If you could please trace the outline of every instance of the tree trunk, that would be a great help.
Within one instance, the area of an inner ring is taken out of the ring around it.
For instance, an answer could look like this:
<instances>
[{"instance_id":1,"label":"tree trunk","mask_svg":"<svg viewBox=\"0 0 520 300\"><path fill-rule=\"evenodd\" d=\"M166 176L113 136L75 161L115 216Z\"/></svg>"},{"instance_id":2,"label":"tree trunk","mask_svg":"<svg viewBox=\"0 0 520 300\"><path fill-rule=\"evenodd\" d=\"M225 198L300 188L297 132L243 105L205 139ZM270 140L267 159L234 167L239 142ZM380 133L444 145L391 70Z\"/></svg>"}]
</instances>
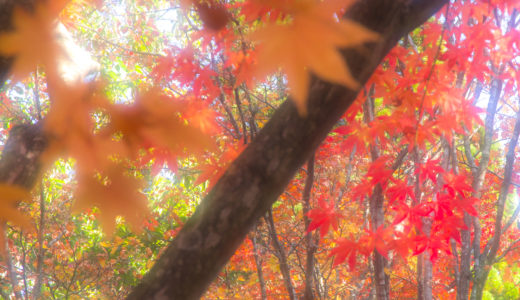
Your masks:
<instances>
[{"instance_id":1,"label":"tree trunk","mask_svg":"<svg viewBox=\"0 0 520 300\"><path fill-rule=\"evenodd\" d=\"M277 257L279 261L280 270L282 274L283 278L289 297L289 299L293 300L297 299L292 281L292 280L286 254L283 246L280 242L277 234L272 213L272 209L269 209L266 217L269 231L275 251Z\"/></svg>"},{"instance_id":2,"label":"tree trunk","mask_svg":"<svg viewBox=\"0 0 520 300\"><path fill-rule=\"evenodd\" d=\"M12 287L15 298L17 300L23 299L19 289L20 288L18 280L17 272L15 270L9 248L9 246L6 232L5 231L6 228L3 225L1 234L3 235L2 241L3 240L5 244L4 246L6 250L4 254L4 258L8 273L8 274Z\"/></svg>"},{"instance_id":3,"label":"tree trunk","mask_svg":"<svg viewBox=\"0 0 520 300\"><path fill-rule=\"evenodd\" d=\"M389 279L385 271L385 269L387 262L383 255L374 249L373 253L372 262L374 269L373 276L376 289L376 300L389 300ZM371 224L371 230L375 231L384 226L384 197L382 188L380 184L378 184L373 188L373 193L369 200L369 208ZM368 124L374 120L375 111L374 110L373 88L371 87L367 95L364 105L364 121ZM380 156L380 152L377 139L375 139L370 146L371 159L374 163Z\"/></svg>"},{"instance_id":4,"label":"tree trunk","mask_svg":"<svg viewBox=\"0 0 520 300\"><path fill-rule=\"evenodd\" d=\"M257 232L256 228L251 235L250 235L253 246L254 256L254 258L257 270L257 274L259 282L261 294L261 299L263 300L267 300L267 295L264 277L263 275L262 262L261 258L258 252L259 252L257 241Z\"/></svg>"},{"instance_id":5,"label":"tree trunk","mask_svg":"<svg viewBox=\"0 0 520 300\"><path fill-rule=\"evenodd\" d=\"M486 271L482 269L484 263L480 257L480 238L481 234L478 222L466 212L464 212L464 220L467 230L461 230L461 243L460 268L459 272L460 276L457 285L457 300L467 300L470 295L470 282L474 280L471 273L471 251L473 245L476 252L474 254L475 268L475 278L480 278L485 275L480 272ZM474 198L480 198L481 188L483 182L486 174L488 165L490 158L490 153L494 132L494 120L498 103L502 89L502 80L495 78L492 83L488 105L486 113L484 138L481 148L481 158L477 169L473 174L473 181L472 185ZM471 241L471 230L472 224L475 229L474 240Z\"/></svg>"},{"instance_id":6,"label":"tree trunk","mask_svg":"<svg viewBox=\"0 0 520 300\"><path fill-rule=\"evenodd\" d=\"M36 278L32 292L32 299L40 299L41 291L43 280L44 274L43 270L44 258L45 251L43 243L44 243L44 238L45 216L45 195L43 187L45 187L40 182L40 217L37 236L38 242L37 264L36 269Z\"/></svg>"},{"instance_id":7,"label":"tree trunk","mask_svg":"<svg viewBox=\"0 0 520 300\"><path fill-rule=\"evenodd\" d=\"M507 226L502 231L502 221L507 197L512 180L513 168L515 160L515 150L518 143L520 132L520 112L518 112L512 136L508 146L508 151L506 155L506 162L504 170L504 176L497 202L496 217L493 236L488 242L481 256L482 264L480 268L475 270L476 275L475 276L473 288L471 295L472 300L482 299L484 287L491 268L495 262L500 245L501 235L507 230Z\"/></svg>"},{"instance_id":8,"label":"tree trunk","mask_svg":"<svg viewBox=\"0 0 520 300\"><path fill-rule=\"evenodd\" d=\"M317 243L312 232L307 232L305 237L306 241L307 254L306 258L305 275L305 290L303 299L308 300L314 299L313 287L314 269L314 254L317 248ZM304 205L303 209L305 230L309 229L310 221L307 215L310 210L311 193L314 180L314 158L315 160L314 153L308 161L307 166L307 175L306 179L302 198L303 198Z\"/></svg>"}]
</instances>

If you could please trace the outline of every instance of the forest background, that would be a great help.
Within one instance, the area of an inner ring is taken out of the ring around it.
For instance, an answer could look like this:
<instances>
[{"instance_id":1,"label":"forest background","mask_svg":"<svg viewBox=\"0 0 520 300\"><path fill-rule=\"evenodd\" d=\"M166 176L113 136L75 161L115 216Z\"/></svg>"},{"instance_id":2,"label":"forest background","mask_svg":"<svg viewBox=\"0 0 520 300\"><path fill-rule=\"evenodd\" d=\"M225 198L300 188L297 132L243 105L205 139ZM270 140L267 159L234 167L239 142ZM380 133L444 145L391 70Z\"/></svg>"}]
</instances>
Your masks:
<instances>
[{"instance_id":1,"label":"forest background","mask_svg":"<svg viewBox=\"0 0 520 300\"><path fill-rule=\"evenodd\" d=\"M4 147L0 163L2 238L3 253L0 268L0 296L7 299L145 298L152 295L186 299L202 296L209 299L314 299L516 299L520 298L518 167L515 149L520 131L519 6L515 1L298 1L143 1L30 0L1 2L0 62L2 136Z\"/></svg>"}]
</instances>

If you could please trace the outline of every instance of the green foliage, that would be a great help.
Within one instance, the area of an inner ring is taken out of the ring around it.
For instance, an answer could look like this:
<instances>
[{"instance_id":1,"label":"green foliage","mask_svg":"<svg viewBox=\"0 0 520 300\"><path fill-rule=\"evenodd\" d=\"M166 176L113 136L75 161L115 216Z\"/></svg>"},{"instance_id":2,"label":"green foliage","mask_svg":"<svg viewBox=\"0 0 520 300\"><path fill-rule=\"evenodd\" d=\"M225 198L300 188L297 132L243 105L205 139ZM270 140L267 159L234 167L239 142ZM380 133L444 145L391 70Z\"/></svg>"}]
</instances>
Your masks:
<instances>
[{"instance_id":1,"label":"green foliage","mask_svg":"<svg viewBox=\"0 0 520 300\"><path fill-rule=\"evenodd\" d=\"M510 265L506 262L502 262L494 265L491 269L485 287L484 299L509 300L514 300L519 299L520 295L519 283L520 269L517 263ZM503 275L507 272L512 274L514 276L509 276L506 280Z\"/></svg>"}]
</instances>

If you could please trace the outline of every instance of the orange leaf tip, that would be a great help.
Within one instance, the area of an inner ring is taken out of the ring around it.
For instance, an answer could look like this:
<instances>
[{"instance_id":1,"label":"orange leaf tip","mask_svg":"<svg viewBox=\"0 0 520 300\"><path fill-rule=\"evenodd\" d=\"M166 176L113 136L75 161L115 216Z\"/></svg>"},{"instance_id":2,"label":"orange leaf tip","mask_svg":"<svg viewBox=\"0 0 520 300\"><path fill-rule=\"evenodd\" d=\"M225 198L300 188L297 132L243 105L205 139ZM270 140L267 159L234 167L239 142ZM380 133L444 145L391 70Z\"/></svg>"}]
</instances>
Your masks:
<instances>
[{"instance_id":1,"label":"orange leaf tip","mask_svg":"<svg viewBox=\"0 0 520 300\"><path fill-rule=\"evenodd\" d=\"M331 8L337 9L338 5L330 5L329 1L317 2L306 1L303 7L299 1L292 1L292 21L288 24L269 24L250 35L251 40L259 43L258 61L255 74L257 78L261 78L281 68L286 73L291 96L300 115L305 116L307 112L307 103L309 79L309 70L319 77L330 82L343 85L351 89L356 90L360 88L359 83L351 74L338 48L345 48L357 46L367 42L375 41L379 38L378 34L352 21L345 19L338 20ZM344 4L351 4L352 1L339 1Z\"/></svg>"}]
</instances>

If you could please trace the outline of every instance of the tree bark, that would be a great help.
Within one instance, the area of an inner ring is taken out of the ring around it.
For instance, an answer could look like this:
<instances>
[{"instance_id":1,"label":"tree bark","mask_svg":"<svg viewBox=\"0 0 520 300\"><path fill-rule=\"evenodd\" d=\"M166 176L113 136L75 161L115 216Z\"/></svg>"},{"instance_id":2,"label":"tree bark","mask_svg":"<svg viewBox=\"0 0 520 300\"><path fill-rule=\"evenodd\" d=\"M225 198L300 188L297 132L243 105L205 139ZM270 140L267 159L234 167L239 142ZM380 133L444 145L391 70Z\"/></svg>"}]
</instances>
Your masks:
<instances>
[{"instance_id":1,"label":"tree bark","mask_svg":"<svg viewBox=\"0 0 520 300\"><path fill-rule=\"evenodd\" d=\"M250 234L251 239L253 246L255 264L257 269L257 274L259 282L261 297L262 300L266 300L267 298L267 294L266 289L265 282L262 269L262 261L259 252L257 241L257 229L255 229L252 234Z\"/></svg>"},{"instance_id":2,"label":"tree bark","mask_svg":"<svg viewBox=\"0 0 520 300\"><path fill-rule=\"evenodd\" d=\"M263 216L281 193L298 168L306 161L356 98L357 93L342 86L314 80L309 93L308 116L303 118L299 116L292 102L283 103L270 120L238 158L233 163L201 203L194 214L164 252L139 286L129 295L128 299L195 299L201 296L220 270L233 254L257 220ZM360 84L364 84L384 57L400 38L424 22L449 0L364 0L355 4L348 13L351 18L382 34L380 41L355 50L347 49L343 53L351 72ZM0 64L0 80L4 81L7 64ZM22 173L17 175L32 182L23 182L34 184L35 178ZM10 177L0 173L1 178ZM40 132L40 141L45 141Z\"/></svg>"},{"instance_id":3,"label":"tree bark","mask_svg":"<svg viewBox=\"0 0 520 300\"><path fill-rule=\"evenodd\" d=\"M317 244L315 236L312 232L307 232L305 237L307 254L306 256L305 275L305 289L303 299L306 300L310 300L314 299L313 284L315 261L314 255L318 245ZM309 227L311 221L307 215L310 210L310 205L312 188L314 181L314 174L315 154L313 154L307 163L307 172L303 194L302 198L304 203L303 210L303 218L306 231Z\"/></svg>"},{"instance_id":4,"label":"tree bark","mask_svg":"<svg viewBox=\"0 0 520 300\"><path fill-rule=\"evenodd\" d=\"M38 246L37 260L36 273L36 278L32 292L32 299L40 299L43 280L44 274L43 269L45 250L43 243L44 243L44 237L45 217L45 195L42 182L40 184L40 217L37 234Z\"/></svg>"},{"instance_id":5,"label":"tree bark","mask_svg":"<svg viewBox=\"0 0 520 300\"><path fill-rule=\"evenodd\" d=\"M19 289L20 288L18 280L18 276L14 266L13 267L13 262L9 249L8 241L6 231L5 233L5 229L2 225L2 230L1 234L5 236L1 239L3 240L5 244L4 246L6 250L4 254L3 253L6 266L8 271L8 275L11 283L14 295L14 299L18 300L23 299L21 293Z\"/></svg>"},{"instance_id":6,"label":"tree bark","mask_svg":"<svg viewBox=\"0 0 520 300\"><path fill-rule=\"evenodd\" d=\"M286 253L283 245L280 243L274 222L272 211L272 209L269 209L266 217L266 221L276 255L279 261L280 270L282 274L283 280L287 290L289 300L295 300L297 299L295 291L290 273L290 268L288 262Z\"/></svg>"},{"instance_id":7,"label":"tree bark","mask_svg":"<svg viewBox=\"0 0 520 300\"><path fill-rule=\"evenodd\" d=\"M389 278L385 272L385 268L387 264L385 257L375 248L373 252L372 262L374 270L373 275L376 292L376 300L389 300ZM375 231L379 228L384 226L384 199L383 190L380 183L374 187L372 195L369 200L369 209L371 224L371 230ZM371 87L367 94L364 106L364 121L368 126L374 119L375 114L373 94L373 87ZM378 139L376 138L371 142L370 149L371 159L374 163L380 156L380 152Z\"/></svg>"}]
</instances>

